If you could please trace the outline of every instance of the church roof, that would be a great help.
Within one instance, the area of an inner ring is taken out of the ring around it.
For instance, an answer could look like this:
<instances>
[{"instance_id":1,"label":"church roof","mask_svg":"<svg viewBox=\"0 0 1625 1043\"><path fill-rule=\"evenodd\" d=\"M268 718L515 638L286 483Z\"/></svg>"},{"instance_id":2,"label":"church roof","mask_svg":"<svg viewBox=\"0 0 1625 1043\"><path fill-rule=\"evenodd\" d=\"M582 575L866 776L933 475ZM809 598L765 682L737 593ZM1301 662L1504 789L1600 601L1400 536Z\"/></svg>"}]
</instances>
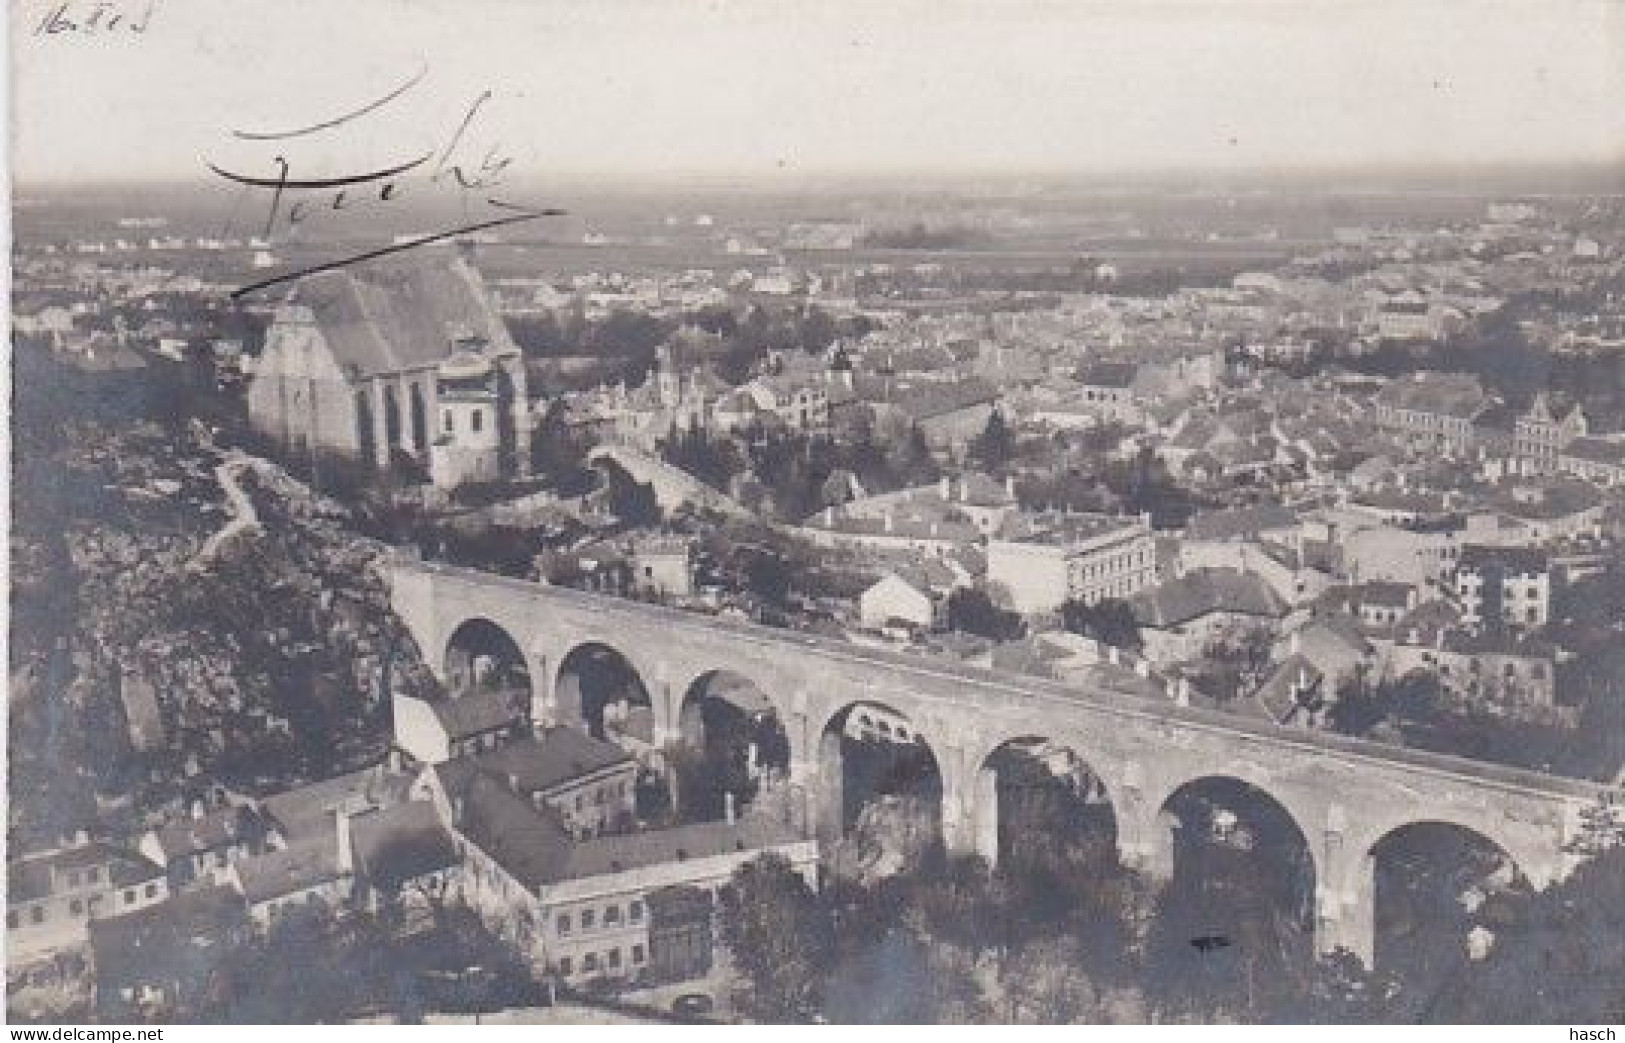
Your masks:
<instances>
[{"instance_id":1,"label":"church roof","mask_svg":"<svg viewBox=\"0 0 1625 1043\"><path fill-rule=\"evenodd\" d=\"M437 365L450 355L455 338L473 337L485 340L497 356L518 352L487 296L480 275L465 261L440 251L415 251L405 257L310 275L300 281L293 292L292 303L308 307L341 369L361 377L402 372Z\"/></svg>"}]
</instances>

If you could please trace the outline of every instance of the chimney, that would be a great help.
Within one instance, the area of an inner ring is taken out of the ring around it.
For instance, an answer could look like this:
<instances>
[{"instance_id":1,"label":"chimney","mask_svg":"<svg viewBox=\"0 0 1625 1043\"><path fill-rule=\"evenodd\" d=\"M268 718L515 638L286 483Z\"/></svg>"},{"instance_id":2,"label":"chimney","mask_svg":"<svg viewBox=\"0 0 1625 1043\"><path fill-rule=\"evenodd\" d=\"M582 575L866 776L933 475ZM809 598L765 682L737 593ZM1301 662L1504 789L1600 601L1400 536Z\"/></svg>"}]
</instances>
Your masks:
<instances>
[{"instance_id":1,"label":"chimney","mask_svg":"<svg viewBox=\"0 0 1625 1043\"><path fill-rule=\"evenodd\" d=\"M832 506L826 506L824 513L824 523L826 527L833 527L835 519L835 508Z\"/></svg>"},{"instance_id":2,"label":"chimney","mask_svg":"<svg viewBox=\"0 0 1625 1043\"><path fill-rule=\"evenodd\" d=\"M736 809L735 796L732 791L726 791L724 795L724 804L725 822L729 825L733 825L736 820Z\"/></svg>"},{"instance_id":3,"label":"chimney","mask_svg":"<svg viewBox=\"0 0 1625 1043\"><path fill-rule=\"evenodd\" d=\"M1296 656L1300 654L1301 642L1301 631L1296 630L1291 633L1289 640L1289 656Z\"/></svg>"},{"instance_id":4,"label":"chimney","mask_svg":"<svg viewBox=\"0 0 1625 1043\"><path fill-rule=\"evenodd\" d=\"M949 476L944 475L939 480L939 494L944 501L951 500L952 496L951 487L952 481Z\"/></svg>"},{"instance_id":5,"label":"chimney","mask_svg":"<svg viewBox=\"0 0 1625 1043\"><path fill-rule=\"evenodd\" d=\"M1015 499L1016 495L1015 488L1015 478L1013 474L1005 477L1005 490L1007 498L1011 499Z\"/></svg>"},{"instance_id":6,"label":"chimney","mask_svg":"<svg viewBox=\"0 0 1625 1043\"><path fill-rule=\"evenodd\" d=\"M195 800L191 803L190 810L190 816L194 821L203 819L205 816L205 803L201 800Z\"/></svg>"},{"instance_id":7,"label":"chimney","mask_svg":"<svg viewBox=\"0 0 1625 1043\"><path fill-rule=\"evenodd\" d=\"M894 518L892 512L888 510L884 515L884 531L888 533L892 532L894 528Z\"/></svg>"},{"instance_id":8,"label":"chimney","mask_svg":"<svg viewBox=\"0 0 1625 1043\"><path fill-rule=\"evenodd\" d=\"M968 500L969 491L968 486L968 478L961 477L960 484L960 496L959 498L961 502Z\"/></svg>"}]
</instances>

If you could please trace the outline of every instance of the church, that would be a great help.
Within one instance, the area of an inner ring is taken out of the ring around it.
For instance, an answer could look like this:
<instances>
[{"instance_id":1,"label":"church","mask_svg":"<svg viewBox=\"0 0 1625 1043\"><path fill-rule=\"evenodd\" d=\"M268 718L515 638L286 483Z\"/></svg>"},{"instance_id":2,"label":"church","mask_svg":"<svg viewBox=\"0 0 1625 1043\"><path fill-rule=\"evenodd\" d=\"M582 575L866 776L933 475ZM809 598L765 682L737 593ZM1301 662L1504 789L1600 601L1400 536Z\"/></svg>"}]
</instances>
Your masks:
<instances>
[{"instance_id":1,"label":"church","mask_svg":"<svg viewBox=\"0 0 1625 1043\"><path fill-rule=\"evenodd\" d=\"M248 391L248 412L253 427L293 453L326 452L375 465L380 471L425 474L437 488L524 477L528 470L530 424L523 357L494 308L478 271L464 257L449 250L426 249L302 277L276 310Z\"/></svg>"}]
</instances>

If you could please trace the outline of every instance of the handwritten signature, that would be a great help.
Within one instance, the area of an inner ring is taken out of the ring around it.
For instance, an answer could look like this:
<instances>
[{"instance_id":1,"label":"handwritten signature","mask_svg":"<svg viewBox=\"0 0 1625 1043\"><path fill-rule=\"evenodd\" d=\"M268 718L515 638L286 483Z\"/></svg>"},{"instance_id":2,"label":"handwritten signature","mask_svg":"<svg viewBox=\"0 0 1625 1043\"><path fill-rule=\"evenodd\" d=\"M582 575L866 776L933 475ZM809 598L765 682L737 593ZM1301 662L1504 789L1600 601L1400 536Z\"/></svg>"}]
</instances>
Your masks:
<instances>
[{"instance_id":1,"label":"handwritten signature","mask_svg":"<svg viewBox=\"0 0 1625 1043\"><path fill-rule=\"evenodd\" d=\"M396 88L357 107L316 122L287 129L267 130L232 130L232 136L242 141L276 143L279 152L269 161L274 170L264 175L228 170L210 161L205 164L216 175L235 184L269 193L263 234L266 239L292 232L319 213L331 214L368 206L387 205L402 198L412 183L463 192L465 198L475 197L495 215L251 283L232 292L234 298L309 275L460 236L567 213L562 209L530 207L503 200L488 192L499 184L513 161L497 141L480 150L474 143L476 122L493 93L486 89L470 104L444 145L379 168L319 177L296 175L285 144L358 123L414 88L428 74L426 66Z\"/></svg>"},{"instance_id":2,"label":"handwritten signature","mask_svg":"<svg viewBox=\"0 0 1625 1043\"><path fill-rule=\"evenodd\" d=\"M149 28L158 0L149 0L136 17L130 17L131 5L103 0L90 4L63 2L52 7L36 25L33 36L55 36L68 33L83 35L126 33L143 34Z\"/></svg>"}]
</instances>

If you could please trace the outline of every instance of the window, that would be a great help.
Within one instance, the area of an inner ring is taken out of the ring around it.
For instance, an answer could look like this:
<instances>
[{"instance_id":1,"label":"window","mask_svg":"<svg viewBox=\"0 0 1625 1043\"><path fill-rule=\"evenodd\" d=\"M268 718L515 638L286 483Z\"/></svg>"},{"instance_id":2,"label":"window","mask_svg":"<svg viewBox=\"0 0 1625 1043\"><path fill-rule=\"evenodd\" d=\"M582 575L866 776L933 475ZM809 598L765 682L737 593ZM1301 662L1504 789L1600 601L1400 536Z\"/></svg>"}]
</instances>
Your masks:
<instances>
[{"instance_id":1,"label":"window","mask_svg":"<svg viewBox=\"0 0 1625 1043\"><path fill-rule=\"evenodd\" d=\"M568 935L572 933L572 917L568 914L563 914L557 917L556 926L556 933L560 935Z\"/></svg>"},{"instance_id":2,"label":"window","mask_svg":"<svg viewBox=\"0 0 1625 1043\"><path fill-rule=\"evenodd\" d=\"M558 963L558 969L560 974L567 977L573 973L573 962L571 958L567 957L561 957Z\"/></svg>"},{"instance_id":3,"label":"window","mask_svg":"<svg viewBox=\"0 0 1625 1043\"><path fill-rule=\"evenodd\" d=\"M630 923L638 923L642 921L643 917L643 903L638 900L634 900L629 903L628 910L628 915Z\"/></svg>"},{"instance_id":4,"label":"window","mask_svg":"<svg viewBox=\"0 0 1625 1043\"><path fill-rule=\"evenodd\" d=\"M8 929L17 929L20 924L20 917L18 911L8 911L7 915L6 924Z\"/></svg>"},{"instance_id":5,"label":"window","mask_svg":"<svg viewBox=\"0 0 1625 1043\"><path fill-rule=\"evenodd\" d=\"M151 898L156 897L158 890L157 883L148 883L145 888L144 893L146 897Z\"/></svg>"},{"instance_id":6,"label":"window","mask_svg":"<svg viewBox=\"0 0 1625 1043\"><path fill-rule=\"evenodd\" d=\"M74 887L78 885L79 881L79 876L77 871L68 871L66 874L66 884L70 887Z\"/></svg>"},{"instance_id":7,"label":"window","mask_svg":"<svg viewBox=\"0 0 1625 1043\"><path fill-rule=\"evenodd\" d=\"M582 930L591 930L595 925L595 911L590 909L582 911L580 916Z\"/></svg>"},{"instance_id":8,"label":"window","mask_svg":"<svg viewBox=\"0 0 1625 1043\"><path fill-rule=\"evenodd\" d=\"M607 967L612 970L618 969L621 965L621 950L618 948L613 948L607 952Z\"/></svg>"},{"instance_id":9,"label":"window","mask_svg":"<svg viewBox=\"0 0 1625 1043\"><path fill-rule=\"evenodd\" d=\"M634 944L631 948L631 962L635 965L642 965L645 961L645 950L643 944Z\"/></svg>"},{"instance_id":10,"label":"window","mask_svg":"<svg viewBox=\"0 0 1625 1043\"><path fill-rule=\"evenodd\" d=\"M593 953L588 953L583 957L582 966L584 972L595 972L598 968L598 961L597 954Z\"/></svg>"},{"instance_id":11,"label":"window","mask_svg":"<svg viewBox=\"0 0 1625 1043\"><path fill-rule=\"evenodd\" d=\"M471 430L476 433L482 431L483 427L483 410L476 409L471 412Z\"/></svg>"},{"instance_id":12,"label":"window","mask_svg":"<svg viewBox=\"0 0 1625 1043\"><path fill-rule=\"evenodd\" d=\"M222 850L215 853L215 860L217 867L224 868L229 864L229 851Z\"/></svg>"},{"instance_id":13,"label":"window","mask_svg":"<svg viewBox=\"0 0 1625 1043\"><path fill-rule=\"evenodd\" d=\"M30 911L30 919L33 924L42 924L45 920L45 909L41 906L35 906Z\"/></svg>"},{"instance_id":14,"label":"window","mask_svg":"<svg viewBox=\"0 0 1625 1043\"><path fill-rule=\"evenodd\" d=\"M78 899L72 899L69 904L69 908L70 914L75 916L82 915L84 910L83 902Z\"/></svg>"},{"instance_id":15,"label":"window","mask_svg":"<svg viewBox=\"0 0 1625 1043\"><path fill-rule=\"evenodd\" d=\"M453 433L455 428L454 419L454 414L448 410L444 412L443 424L443 428L446 433Z\"/></svg>"},{"instance_id":16,"label":"window","mask_svg":"<svg viewBox=\"0 0 1625 1043\"><path fill-rule=\"evenodd\" d=\"M134 904L137 899L136 891L133 889L126 889L123 893L123 899L126 905Z\"/></svg>"},{"instance_id":17,"label":"window","mask_svg":"<svg viewBox=\"0 0 1625 1043\"><path fill-rule=\"evenodd\" d=\"M86 870L85 877L86 883L93 884L98 882L99 875L99 871L96 867L92 867Z\"/></svg>"},{"instance_id":18,"label":"window","mask_svg":"<svg viewBox=\"0 0 1625 1043\"><path fill-rule=\"evenodd\" d=\"M611 905L605 910L604 923L606 927L617 926L620 924L620 907Z\"/></svg>"}]
</instances>

